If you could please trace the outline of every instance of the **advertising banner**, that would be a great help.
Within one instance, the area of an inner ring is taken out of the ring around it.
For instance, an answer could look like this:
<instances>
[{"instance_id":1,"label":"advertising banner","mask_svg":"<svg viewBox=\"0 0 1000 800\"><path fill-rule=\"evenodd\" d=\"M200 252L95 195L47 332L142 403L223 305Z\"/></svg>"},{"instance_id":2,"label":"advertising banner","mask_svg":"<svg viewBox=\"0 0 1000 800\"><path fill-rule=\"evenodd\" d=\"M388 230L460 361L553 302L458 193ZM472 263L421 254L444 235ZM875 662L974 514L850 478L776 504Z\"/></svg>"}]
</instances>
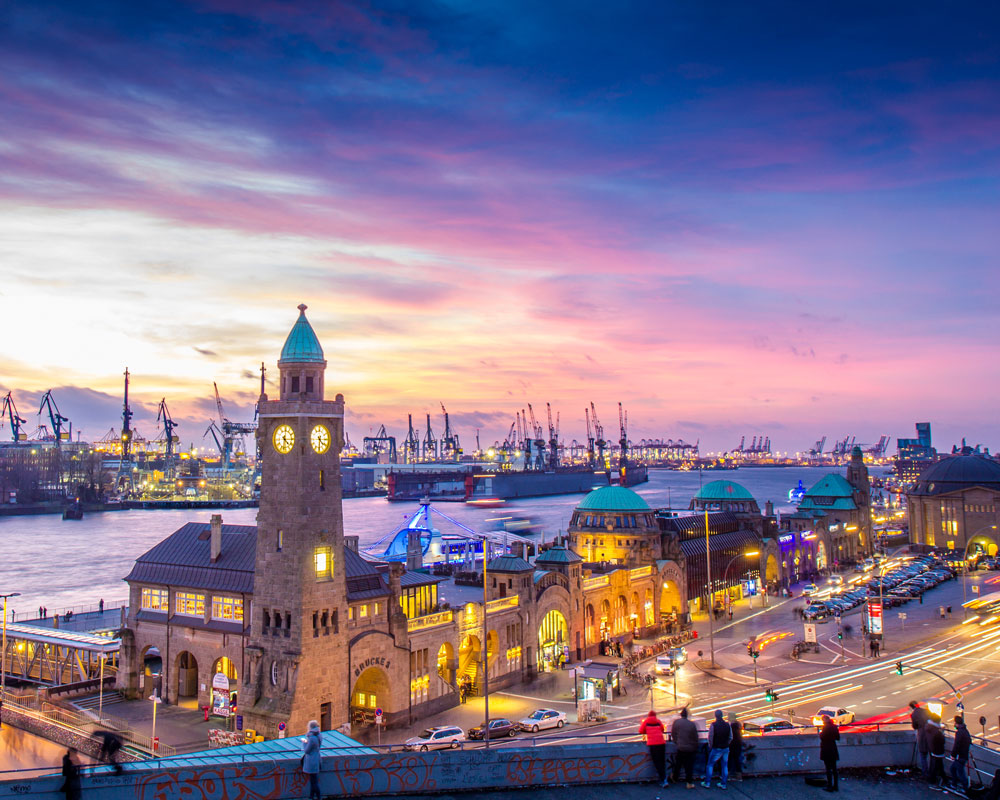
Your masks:
<instances>
[{"instance_id":1,"label":"advertising banner","mask_svg":"<svg viewBox=\"0 0 1000 800\"><path fill-rule=\"evenodd\" d=\"M869 600L868 605L869 627L869 632L873 635L881 636L883 633L883 609L881 601L878 598Z\"/></svg>"}]
</instances>

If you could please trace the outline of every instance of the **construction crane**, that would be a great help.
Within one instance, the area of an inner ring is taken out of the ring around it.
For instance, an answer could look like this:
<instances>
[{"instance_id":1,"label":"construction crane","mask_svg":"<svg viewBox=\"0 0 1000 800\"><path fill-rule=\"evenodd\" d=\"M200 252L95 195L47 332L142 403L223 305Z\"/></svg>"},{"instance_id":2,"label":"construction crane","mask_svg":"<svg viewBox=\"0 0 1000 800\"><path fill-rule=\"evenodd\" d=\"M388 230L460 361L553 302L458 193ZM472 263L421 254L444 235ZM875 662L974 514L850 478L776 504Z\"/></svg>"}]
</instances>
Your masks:
<instances>
[{"instance_id":1,"label":"construction crane","mask_svg":"<svg viewBox=\"0 0 1000 800\"><path fill-rule=\"evenodd\" d=\"M174 465L174 445L177 438L173 432L178 425L171 417L164 398L162 398L158 408L157 422L162 422L163 438L165 446L165 467L164 472L167 477L172 478Z\"/></svg>"},{"instance_id":2,"label":"construction crane","mask_svg":"<svg viewBox=\"0 0 1000 800\"><path fill-rule=\"evenodd\" d=\"M53 436L55 441L58 446L61 441L71 441L72 433L72 426L68 418L60 414L56 403L52 396L51 390L48 390L43 396L40 403L38 414L41 415L43 411L47 411L51 423Z\"/></svg>"},{"instance_id":3,"label":"construction crane","mask_svg":"<svg viewBox=\"0 0 1000 800\"><path fill-rule=\"evenodd\" d=\"M594 427L595 440L594 444L597 450L599 463L602 470L607 470L608 466L605 457L605 449L608 444L604 437L603 427L599 421L594 403L592 401L590 405L592 419Z\"/></svg>"},{"instance_id":4,"label":"construction crane","mask_svg":"<svg viewBox=\"0 0 1000 800\"><path fill-rule=\"evenodd\" d=\"M585 407L585 414L587 438L587 451L586 456L588 465L593 469L595 461L595 439L593 433L589 408Z\"/></svg>"},{"instance_id":5,"label":"construction crane","mask_svg":"<svg viewBox=\"0 0 1000 800\"><path fill-rule=\"evenodd\" d=\"M388 434L384 424L382 424L374 436L367 436L363 438L363 452L365 456L374 457L377 463L384 463L381 459L383 455L387 455L389 463L395 464L397 461L396 438Z\"/></svg>"},{"instance_id":6,"label":"construction crane","mask_svg":"<svg viewBox=\"0 0 1000 800\"><path fill-rule=\"evenodd\" d=\"M419 452L420 444L419 439L413 427L412 420L412 414L408 414L408 432L404 442L404 463L409 464L416 463L419 459Z\"/></svg>"},{"instance_id":7,"label":"construction crane","mask_svg":"<svg viewBox=\"0 0 1000 800\"><path fill-rule=\"evenodd\" d=\"M621 482L625 482L628 464L628 449L627 426L627 412L624 412L622 402L618 402L620 430L619 451L619 474Z\"/></svg>"},{"instance_id":8,"label":"construction crane","mask_svg":"<svg viewBox=\"0 0 1000 800\"><path fill-rule=\"evenodd\" d=\"M236 442L242 441L247 434L255 433L257 429L257 423L239 423L228 420L225 415L221 398L216 382L212 382L219 416L219 428L222 434L222 445L220 449L222 460L223 473L232 468L232 459ZM263 388L264 375L262 370L262 386Z\"/></svg>"},{"instance_id":9,"label":"construction crane","mask_svg":"<svg viewBox=\"0 0 1000 800\"><path fill-rule=\"evenodd\" d=\"M453 433L450 426L450 421L448 413L442 402L441 405L442 412L444 416L445 428L443 437L441 441L441 455L444 460L458 460L462 452L459 441L458 435Z\"/></svg>"},{"instance_id":10,"label":"construction crane","mask_svg":"<svg viewBox=\"0 0 1000 800\"><path fill-rule=\"evenodd\" d=\"M430 414L426 414L427 426L423 440L423 456L424 460L437 460L439 455L438 446L438 442L432 431Z\"/></svg>"},{"instance_id":11,"label":"construction crane","mask_svg":"<svg viewBox=\"0 0 1000 800\"><path fill-rule=\"evenodd\" d=\"M532 469L532 458L533 436L529 431L527 413L523 408L520 412L520 417L515 419L518 425L518 432L519 440L524 451L524 469Z\"/></svg>"},{"instance_id":12,"label":"construction crane","mask_svg":"<svg viewBox=\"0 0 1000 800\"><path fill-rule=\"evenodd\" d=\"M13 441L17 442L27 440L27 433L21 433L22 426L26 424L26 420L20 417L17 410L10 390L4 398L2 408L0 411L0 422L6 416L9 420L11 428Z\"/></svg>"}]
</instances>

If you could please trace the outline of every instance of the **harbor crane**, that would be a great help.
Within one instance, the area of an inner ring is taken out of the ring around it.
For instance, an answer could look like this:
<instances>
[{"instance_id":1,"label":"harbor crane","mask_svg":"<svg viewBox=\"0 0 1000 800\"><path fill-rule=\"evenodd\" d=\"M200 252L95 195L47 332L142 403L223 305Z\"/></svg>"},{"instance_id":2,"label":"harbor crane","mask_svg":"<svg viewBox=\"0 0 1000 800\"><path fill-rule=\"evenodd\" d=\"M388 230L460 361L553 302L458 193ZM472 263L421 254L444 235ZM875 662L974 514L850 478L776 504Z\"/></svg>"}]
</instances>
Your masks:
<instances>
[{"instance_id":1,"label":"harbor crane","mask_svg":"<svg viewBox=\"0 0 1000 800\"><path fill-rule=\"evenodd\" d=\"M72 437L72 425L67 417L63 416L59 411L52 394L52 390L48 390L43 396L40 403L38 414L41 415L43 411L47 411L51 424L53 436L58 447L61 441L71 441Z\"/></svg>"},{"instance_id":2,"label":"harbor crane","mask_svg":"<svg viewBox=\"0 0 1000 800\"><path fill-rule=\"evenodd\" d=\"M559 466L559 451L558 428L553 422L552 412L550 402L546 404L549 438L549 453L548 466L550 470L555 471Z\"/></svg>"},{"instance_id":3,"label":"harbor crane","mask_svg":"<svg viewBox=\"0 0 1000 800\"><path fill-rule=\"evenodd\" d=\"M163 438L165 449L165 467L164 472L167 477L173 478L174 460L174 443L180 439L173 432L178 425L172 418L167 407L164 397L162 398L158 408L157 422L162 422Z\"/></svg>"},{"instance_id":4,"label":"harbor crane","mask_svg":"<svg viewBox=\"0 0 1000 800\"><path fill-rule=\"evenodd\" d=\"M595 439L594 444L597 449L599 463L601 469L607 470L608 466L605 456L605 449L608 444L604 437L603 427L599 421L594 403L592 401L590 405L592 419L594 427Z\"/></svg>"},{"instance_id":5,"label":"harbor crane","mask_svg":"<svg viewBox=\"0 0 1000 800\"><path fill-rule=\"evenodd\" d=\"M374 436L369 436L363 437L363 452L365 456L371 456L375 457L377 463L383 463L382 458L383 454L388 457L388 463L397 464L397 457L396 440L394 436L390 436L387 431L383 423Z\"/></svg>"},{"instance_id":6,"label":"harbor crane","mask_svg":"<svg viewBox=\"0 0 1000 800\"><path fill-rule=\"evenodd\" d=\"M0 410L0 422L5 415L9 420L11 428L13 441L18 442L27 440L27 433L22 433L21 428L26 424L26 420L20 417L17 411L11 392L9 391L3 400L2 410Z\"/></svg>"},{"instance_id":7,"label":"harbor crane","mask_svg":"<svg viewBox=\"0 0 1000 800\"><path fill-rule=\"evenodd\" d=\"M620 430L619 451L619 474L621 483L625 483L628 464L628 449L627 426L627 412L624 412L622 403L618 402Z\"/></svg>"},{"instance_id":8,"label":"harbor crane","mask_svg":"<svg viewBox=\"0 0 1000 800\"><path fill-rule=\"evenodd\" d=\"M585 414L587 437L587 449L586 456L588 465L593 469L595 461L595 438L593 433L590 415L590 409L585 406Z\"/></svg>"},{"instance_id":9,"label":"harbor crane","mask_svg":"<svg viewBox=\"0 0 1000 800\"><path fill-rule=\"evenodd\" d=\"M420 442L412 423L412 414L408 414L408 430L407 435L404 441L403 451L404 463L409 464L416 463L419 459Z\"/></svg>"},{"instance_id":10,"label":"harbor crane","mask_svg":"<svg viewBox=\"0 0 1000 800\"><path fill-rule=\"evenodd\" d=\"M431 417L429 413L426 416L427 426L423 442L423 456L424 460L438 460L439 455L438 442L433 433L431 425Z\"/></svg>"},{"instance_id":11,"label":"harbor crane","mask_svg":"<svg viewBox=\"0 0 1000 800\"><path fill-rule=\"evenodd\" d=\"M533 434L529 432L528 421L526 412L523 408L520 412L520 417L516 420L518 425L518 436L524 451L524 469L532 469L532 458Z\"/></svg>"},{"instance_id":12,"label":"harbor crane","mask_svg":"<svg viewBox=\"0 0 1000 800\"><path fill-rule=\"evenodd\" d=\"M460 444L458 434L453 432L450 426L450 421L448 413L442 402L441 407L444 418L445 425L444 434L441 443L441 457L446 460L458 460L462 453Z\"/></svg>"},{"instance_id":13,"label":"harbor crane","mask_svg":"<svg viewBox=\"0 0 1000 800\"><path fill-rule=\"evenodd\" d=\"M219 419L219 429L222 434L222 444L220 451L224 473L233 467L233 455L236 450L236 442L243 442L245 436L256 432L258 423L240 423L230 421L225 415L221 398L216 382L212 382L214 390ZM262 371L262 387L264 377ZM245 443L242 449L245 450Z\"/></svg>"},{"instance_id":14,"label":"harbor crane","mask_svg":"<svg viewBox=\"0 0 1000 800\"><path fill-rule=\"evenodd\" d=\"M536 449L535 462L535 468L544 470L545 458L544 454L546 443L543 437L542 427L537 422L532 406L529 402L527 405L528 410L533 441Z\"/></svg>"},{"instance_id":15,"label":"harbor crane","mask_svg":"<svg viewBox=\"0 0 1000 800\"><path fill-rule=\"evenodd\" d=\"M124 390L122 418L123 422L121 434L121 454L117 479L118 489L130 495L133 491L132 446L135 433L132 428L131 421L134 415L129 405L129 394L130 374L127 367L124 374Z\"/></svg>"},{"instance_id":16,"label":"harbor crane","mask_svg":"<svg viewBox=\"0 0 1000 800\"><path fill-rule=\"evenodd\" d=\"M214 420L210 420L209 425L202 437L203 438L208 435L211 434L221 455L224 451L223 434Z\"/></svg>"}]
</instances>

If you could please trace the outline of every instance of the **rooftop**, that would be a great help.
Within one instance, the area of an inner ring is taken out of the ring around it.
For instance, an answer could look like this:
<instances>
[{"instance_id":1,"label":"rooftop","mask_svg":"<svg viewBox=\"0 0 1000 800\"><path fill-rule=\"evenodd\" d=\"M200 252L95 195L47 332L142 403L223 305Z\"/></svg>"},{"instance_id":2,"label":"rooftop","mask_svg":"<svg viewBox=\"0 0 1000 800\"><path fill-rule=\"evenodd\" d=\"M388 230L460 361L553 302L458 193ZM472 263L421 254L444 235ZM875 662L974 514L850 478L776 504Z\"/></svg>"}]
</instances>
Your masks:
<instances>
[{"instance_id":1,"label":"rooftop","mask_svg":"<svg viewBox=\"0 0 1000 800\"><path fill-rule=\"evenodd\" d=\"M960 455L943 458L926 468L919 476L912 494L923 495L935 495L978 486L1000 491L1000 465L992 459L981 456L969 455Z\"/></svg>"},{"instance_id":2,"label":"rooftop","mask_svg":"<svg viewBox=\"0 0 1000 800\"><path fill-rule=\"evenodd\" d=\"M535 562L536 565L571 563L579 563L583 561L579 555L563 546L556 546L548 549L536 557Z\"/></svg>"},{"instance_id":3,"label":"rooftop","mask_svg":"<svg viewBox=\"0 0 1000 800\"><path fill-rule=\"evenodd\" d=\"M298 363L325 363L323 350L315 333L305 315L306 305L300 303L298 307L300 314L287 337L281 352L279 362Z\"/></svg>"},{"instance_id":4,"label":"rooftop","mask_svg":"<svg viewBox=\"0 0 1000 800\"><path fill-rule=\"evenodd\" d=\"M695 499L708 501L747 500L754 500L753 495L743 486L733 481L727 480L715 480L703 486L695 495Z\"/></svg>"},{"instance_id":5,"label":"rooftop","mask_svg":"<svg viewBox=\"0 0 1000 800\"><path fill-rule=\"evenodd\" d=\"M617 511L625 512L650 511L650 507L642 497L630 489L618 486L606 486L592 491L586 495L577 508L581 510Z\"/></svg>"}]
</instances>

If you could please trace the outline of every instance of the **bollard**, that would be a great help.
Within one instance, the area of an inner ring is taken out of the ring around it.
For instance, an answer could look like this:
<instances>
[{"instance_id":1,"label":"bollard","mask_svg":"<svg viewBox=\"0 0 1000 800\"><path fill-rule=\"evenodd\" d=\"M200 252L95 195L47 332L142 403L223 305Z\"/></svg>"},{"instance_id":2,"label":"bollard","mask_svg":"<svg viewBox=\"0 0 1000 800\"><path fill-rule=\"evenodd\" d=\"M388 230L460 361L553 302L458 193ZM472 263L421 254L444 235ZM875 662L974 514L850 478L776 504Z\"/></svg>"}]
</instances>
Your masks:
<instances>
[{"instance_id":1,"label":"bollard","mask_svg":"<svg viewBox=\"0 0 1000 800\"><path fill-rule=\"evenodd\" d=\"M202 709L204 713L204 721L208 722L209 720L209 708L207 705L202 707Z\"/></svg>"},{"instance_id":2,"label":"bollard","mask_svg":"<svg viewBox=\"0 0 1000 800\"><path fill-rule=\"evenodd\" d=\"M158 751L159 743L159 737L153 737L152 746L153 752L155 755Z\"/></svg>"}]
</instances>

